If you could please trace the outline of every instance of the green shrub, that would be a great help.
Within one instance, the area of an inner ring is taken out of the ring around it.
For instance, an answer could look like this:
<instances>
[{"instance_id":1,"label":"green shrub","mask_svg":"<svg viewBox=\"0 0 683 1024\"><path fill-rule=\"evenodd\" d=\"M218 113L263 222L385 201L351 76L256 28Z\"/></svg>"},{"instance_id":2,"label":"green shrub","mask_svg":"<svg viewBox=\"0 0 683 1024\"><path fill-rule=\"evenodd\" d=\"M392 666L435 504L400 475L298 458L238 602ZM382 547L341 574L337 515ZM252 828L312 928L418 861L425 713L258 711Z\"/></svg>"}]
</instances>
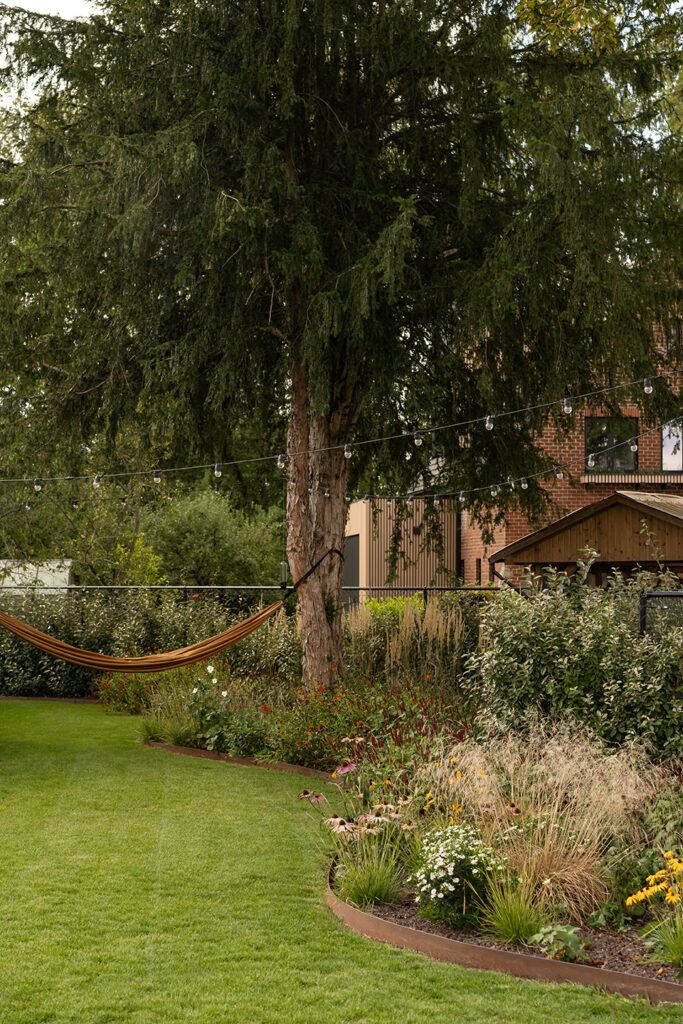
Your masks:
<instances>
[{"instance_id":1,"label":"green shrub","mask_svg":"<svg viewBox=\"0 0 683 1024\"><path fill-rule=\"evenodd\" d=\"M580 938L577 927L560 924L549 924L540 928L538 932L530 937L529 942L537 946L551 958L573 962L586 959L585 947L586 943Z\"/></svg>"},{"instance_id":2,"label":"green shrub","mask_svg":"<svg viewBox=\"0 0 683 1024\"><path fill-rule=\"evenodd\" d=\"M530 885L523 880L514 880L509 877L501 878L494 876L489 882L485 901L481 906L479 919L485 933L504 942L528 944L532 938L549 920L541 900Z\"/></svg>"},{"instance_id":3,"label":"green shrub","mask_svg":"<svg viewBox=\"0 0 683 1024\"><path fill-rule=\"evenodd\" d=\"M563 585L547 589L524 599L512 592L499 594L482 612L482 649L468 660L468 679L474 701L502 730L524 727L530 712L548 719L566 711L614 745L635 738L645 741L661 758L683 756L683 629L671 631L665 640L636 634L622 608L598 589L577 585L572 592Z\"/></svg>"}]
</instances>

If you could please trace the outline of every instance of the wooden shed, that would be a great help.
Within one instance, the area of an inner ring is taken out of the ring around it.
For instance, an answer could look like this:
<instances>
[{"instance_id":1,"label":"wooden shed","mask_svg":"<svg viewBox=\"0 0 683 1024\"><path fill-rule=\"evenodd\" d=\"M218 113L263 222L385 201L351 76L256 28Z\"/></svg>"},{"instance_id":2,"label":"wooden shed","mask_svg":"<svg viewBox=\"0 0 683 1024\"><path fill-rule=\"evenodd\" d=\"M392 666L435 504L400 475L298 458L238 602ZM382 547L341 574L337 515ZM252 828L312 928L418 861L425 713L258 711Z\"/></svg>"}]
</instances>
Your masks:
<instances>
[{"instance_id":1,"label":"wooden shed","mask_svg":"<svg viewBox=\"0 0 683 1024\"><path fill-rule=\"evenodd\" d=\"M532 570L539 571L548 566L572 572L584 549L592 549L598 552L598 559L591 569L595 582L601 582L601 577L613 568L628 572L639 566L646 569L657 569L655 546L662 563L675 572L683 573L683 496L629 491L618 491L604 499L583 507L528 535L492 553L489 558L490 564L503 563L509 567L531 566Z\"/></svg>"}]
</instances>

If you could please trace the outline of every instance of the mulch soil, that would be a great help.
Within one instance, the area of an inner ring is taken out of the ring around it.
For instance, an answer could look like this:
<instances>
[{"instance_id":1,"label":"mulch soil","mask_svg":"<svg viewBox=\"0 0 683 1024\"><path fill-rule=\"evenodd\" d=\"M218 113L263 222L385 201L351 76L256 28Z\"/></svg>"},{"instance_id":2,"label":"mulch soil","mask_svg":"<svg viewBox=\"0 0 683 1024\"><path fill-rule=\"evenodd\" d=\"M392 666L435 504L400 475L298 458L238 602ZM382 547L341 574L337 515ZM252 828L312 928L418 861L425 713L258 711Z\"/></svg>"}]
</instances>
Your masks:
<instances>
[{"instance_id":1,"label":"mulch soil","mask_svg":"<svg viewBox=\"0 0 683 1024\"><path fill-rule=\"evenodd\" d=\"M644 945L635 928L623 932L597 931L587 928L580 928L580 935L588 944L586 951L587 959L584 963L588 966L621 972L626 974L674 983L683 984L683 979L678 977L678 968L644 962L651 953ZM377 917L404 926L452 939L498 950L506 950L544 958L531 948L521 945L500 942L483 936L475 930L450 928L442 923L429 920L418 914L413 903L407 901L395 906L375 905L372 912Z\"/></svg>"}]
</instances>

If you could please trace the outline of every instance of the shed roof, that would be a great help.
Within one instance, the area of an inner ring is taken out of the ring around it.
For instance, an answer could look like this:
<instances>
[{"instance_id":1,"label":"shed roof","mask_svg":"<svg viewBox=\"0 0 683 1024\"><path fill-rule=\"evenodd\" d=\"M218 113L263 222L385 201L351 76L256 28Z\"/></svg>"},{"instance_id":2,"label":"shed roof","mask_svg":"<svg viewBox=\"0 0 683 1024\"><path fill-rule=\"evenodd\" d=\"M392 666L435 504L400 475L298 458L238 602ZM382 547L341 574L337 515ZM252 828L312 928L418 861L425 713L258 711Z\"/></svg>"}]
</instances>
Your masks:
<instances>
[{"instance_id":1,"label":"shed roof","mask_svg":"<svg viewBox=\"0 0 683 1024\"><path fill-rule=\"evenodd\" d=\"M673 495L651 492L616 491L612 495L567 514L547 526L535 531L492 553L489 557L489 562L493 563L503 561L508 557L566 530L584 520L597 515L615 505L621 505L644 512L649 516L675 526L683 528L683 495Z\"/></svg>"}]
</instances>

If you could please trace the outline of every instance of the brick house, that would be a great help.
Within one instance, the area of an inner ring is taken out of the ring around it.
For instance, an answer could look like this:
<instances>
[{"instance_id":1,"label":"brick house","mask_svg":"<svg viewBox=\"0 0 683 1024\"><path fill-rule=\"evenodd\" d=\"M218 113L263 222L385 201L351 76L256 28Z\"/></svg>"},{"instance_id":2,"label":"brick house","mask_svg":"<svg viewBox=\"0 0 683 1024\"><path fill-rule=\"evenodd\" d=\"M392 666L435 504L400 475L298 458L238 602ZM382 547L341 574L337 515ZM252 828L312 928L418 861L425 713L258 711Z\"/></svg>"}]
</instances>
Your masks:
<instances>
[{"instance_id":1,"label":"brick house","mask_svg":"<svg viewBox=\"0 0 683 1024\"><path fill-rule=\"evenodd\" d=\"M559 441L551 424L542 433L541 445L554 464L574 463L561 477L543 481L552 501L546 517L538 522L530 522L519 509L512 509L504 522L495 529L492 542L484 544L479 526L453 501L442 501L443 565L439 571L437 554L426 545L423 527L424 503L416 497L411 516L402 530L402 549L405 555L393 582L395 586L451 585L457 577L467 585L485 584L497 580L497 573L517 582L521 573L520 559L506 559L506 550L516 542L578 510L600 502L619 491L683 496L683 450L680 421L652 432L635 442L626 444L651 426L643 420L642 408L623 405L617 418L600 406L575 415L575 427L567 437ZM387 582L387 554L394 512L392 506L380 500L373 509L371 502L354 502L350 508L347 529L346 584L380 587ZM625 568L642 562L642 553L635 541L620 563Z\"/></svg>"}]
</instances>

